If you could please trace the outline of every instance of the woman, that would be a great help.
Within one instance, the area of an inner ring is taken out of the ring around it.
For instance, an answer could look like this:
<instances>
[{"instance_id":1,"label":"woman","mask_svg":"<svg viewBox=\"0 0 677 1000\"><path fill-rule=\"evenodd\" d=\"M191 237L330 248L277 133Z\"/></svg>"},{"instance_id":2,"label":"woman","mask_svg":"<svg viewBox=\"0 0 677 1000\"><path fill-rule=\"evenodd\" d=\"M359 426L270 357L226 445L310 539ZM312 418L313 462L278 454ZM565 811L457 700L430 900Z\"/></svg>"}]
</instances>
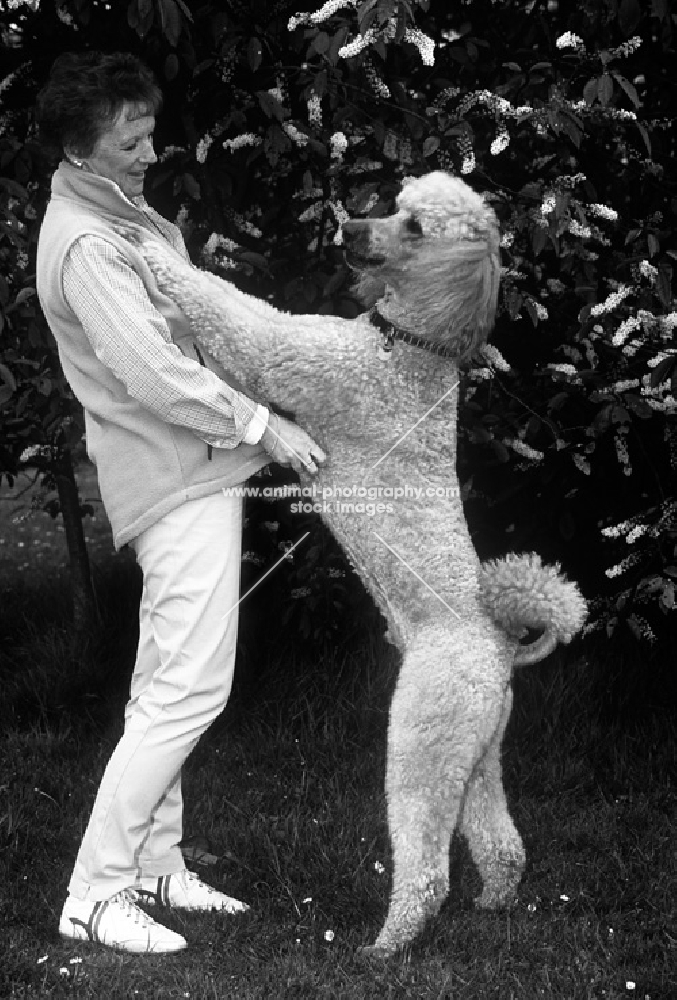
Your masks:
<instances>
[{"instance_id":1,"label":"woman","mask_svg":"<svg viewBox=\"0 0 677 1000\"><path fill-rule=\"evenodd\" d=\"M86 53L59 57L39 98L38 111L42 132L63 150L38 243L37 286L42 308L56 339L64 373L84 409L88 451L97 473L116 548L129 543L143 572L139 642L123 734L105 770L71 878L59 928L63 937L92 940L130 952L170 952L186 947L185 939L144 914L137 903L196 910L245 911L246 905L204 884L185 867L179 845L182 835L181 767L203 732L224 707L231 687L236 643L241 534L241 498L223 495L272 460L314 473L325 456L306 433L250 398L192 339L184 316L158 289L142 258L114 227L119 223L148 230L187 258L179 230L151 209L142 197L146 170L154 162L153 131L162 96L149 70L130 54Z\"/></svg>"}]
</instances>

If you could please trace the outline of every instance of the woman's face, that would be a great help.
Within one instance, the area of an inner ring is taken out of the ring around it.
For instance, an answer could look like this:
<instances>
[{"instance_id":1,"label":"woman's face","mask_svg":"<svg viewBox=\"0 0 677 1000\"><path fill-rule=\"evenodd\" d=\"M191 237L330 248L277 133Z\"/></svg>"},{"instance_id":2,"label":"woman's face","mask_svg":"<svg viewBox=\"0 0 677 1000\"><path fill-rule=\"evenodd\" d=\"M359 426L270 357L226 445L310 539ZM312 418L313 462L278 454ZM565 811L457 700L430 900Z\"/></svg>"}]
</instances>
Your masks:
<instances>
[{"instance_id":1,"label":"woman's face","mask_svg":"<svg viewBox=\"0 0 677 1000\"><path fill-rule=\"evenodd\" d=\"M98 139L91 155L78 158L89 170L116 183L128 198L135 198L143 193L146 168L157 161L153 146L153 133L155 125L155 118L145 107L125 102L119 115Z\"/></svg>"}]
</instances>

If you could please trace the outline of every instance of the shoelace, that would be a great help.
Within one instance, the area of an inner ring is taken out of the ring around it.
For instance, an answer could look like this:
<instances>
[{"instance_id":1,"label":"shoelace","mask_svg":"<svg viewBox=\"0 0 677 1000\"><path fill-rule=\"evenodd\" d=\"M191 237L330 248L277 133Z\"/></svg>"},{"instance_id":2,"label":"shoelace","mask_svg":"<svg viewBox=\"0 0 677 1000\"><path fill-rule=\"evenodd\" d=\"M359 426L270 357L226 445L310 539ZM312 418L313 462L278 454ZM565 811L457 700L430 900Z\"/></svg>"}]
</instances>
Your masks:
<instances>
[{"instance_id":1,"label":"shoelace","mask_svg":"<svg viewBox=\"0 0 677 1000\"><path fill-rule=\"evenodd\" d=\"M196 874L186 868L183 875L184 885L188 888L190 883L195 883L209 894L216 894L216 890L207 884L202 882L200 878Z\"/></svg>"},{"instance_id":2,"label":"shoelace","mask_svg":"<svg viewBox=\"0 0 677 1000\"><path fill-rule=\"evenodd\" d=\"M134 921L138 925L142 927L149 927L154 921L138 906L129 890L122 890L115 898L115 899Z\"/></svg>"}]
</instances>

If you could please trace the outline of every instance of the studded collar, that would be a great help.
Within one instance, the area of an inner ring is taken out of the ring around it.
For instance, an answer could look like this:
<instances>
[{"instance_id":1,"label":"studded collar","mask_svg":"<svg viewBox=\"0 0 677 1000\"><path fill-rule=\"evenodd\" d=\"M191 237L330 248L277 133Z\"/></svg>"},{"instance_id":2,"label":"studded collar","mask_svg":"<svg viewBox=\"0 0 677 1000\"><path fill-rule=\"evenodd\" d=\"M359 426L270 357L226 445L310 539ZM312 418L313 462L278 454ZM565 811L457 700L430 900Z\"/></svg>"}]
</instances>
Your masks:
<instances>
[{"instance_id":1,"label":"studded collar","mask_svg":"<svg viewBox=\"0 0 677 1000\"><path fill-rule=\"evenodd\" d=\"M382 347L383 351L390 352L393 348L396 339L439 356L455 358L456 354L445 346L414 335L400 329L390 321L384 318L374 305L368 312L369 321L382 333L384 340Z\"/></svg>"}]
</instances>

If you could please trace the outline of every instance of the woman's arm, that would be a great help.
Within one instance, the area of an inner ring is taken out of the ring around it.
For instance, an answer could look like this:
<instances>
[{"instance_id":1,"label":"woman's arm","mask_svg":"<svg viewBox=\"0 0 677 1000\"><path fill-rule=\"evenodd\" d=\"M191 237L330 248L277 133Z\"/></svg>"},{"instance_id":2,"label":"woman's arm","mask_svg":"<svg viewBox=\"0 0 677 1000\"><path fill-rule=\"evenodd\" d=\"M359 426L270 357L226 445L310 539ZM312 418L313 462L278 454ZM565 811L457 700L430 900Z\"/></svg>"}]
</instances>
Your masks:
<instances>
[{"instance_id":1,"label":"woman's arm","mask_svg":"<svg viewBox=\"0 0 677 1000\"><path fill-rule=\"evenodd\" d=\"M65 260L63 280L65 297L80 321L98 358L125 386L129 394L167 422L187 427L213 446L230 448L259 440L264 429L267 412L194 359L185 356L173 342L165 319L152 305L142 281L114 245L99 236L85 236L76 241Z\"/></svg>"}]
</instances>

